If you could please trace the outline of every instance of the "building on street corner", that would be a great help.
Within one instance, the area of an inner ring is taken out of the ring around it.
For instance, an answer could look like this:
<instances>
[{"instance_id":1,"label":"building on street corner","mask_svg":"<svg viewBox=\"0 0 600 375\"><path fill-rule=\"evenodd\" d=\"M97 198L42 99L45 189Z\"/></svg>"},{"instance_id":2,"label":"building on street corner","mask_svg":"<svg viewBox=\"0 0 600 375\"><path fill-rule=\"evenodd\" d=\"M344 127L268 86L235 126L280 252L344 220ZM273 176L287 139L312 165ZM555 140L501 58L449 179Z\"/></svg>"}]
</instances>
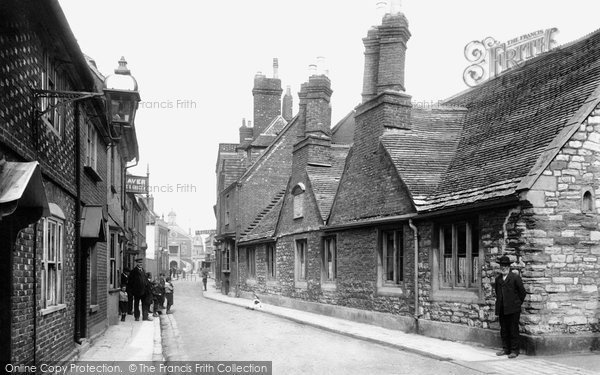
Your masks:
<instances>
[{"instance_id":1,"label":"building on street corner","mask_svg":"<svg viewBox=\"0 0 600 375\"><path fill-rule=\"evenodd\" d=\"M600 207L596 196L600 191L600 41L598 31L528 61L431 108L414 108L405 81L404 63L411 34L406 16L393 7L363 40L365 49L362 102L333 128L330 124L331 84L326 71L315 69L300 89L299 113L281 123L266 142L258 141L277 120L281 92L274 63L274 78L255 76L253 132L243 123L238 144L220 144L217 162L217 191L216 280L221 292L248 297L257 292L263 301L347 318L429 336L500 346L499 327L494 308L493 282L500 255L507 255L522 278L527 292L520 322L523 350L532 355L599 349L600 330L598 301L600 280Z\"/></svg>"}]
</instances>

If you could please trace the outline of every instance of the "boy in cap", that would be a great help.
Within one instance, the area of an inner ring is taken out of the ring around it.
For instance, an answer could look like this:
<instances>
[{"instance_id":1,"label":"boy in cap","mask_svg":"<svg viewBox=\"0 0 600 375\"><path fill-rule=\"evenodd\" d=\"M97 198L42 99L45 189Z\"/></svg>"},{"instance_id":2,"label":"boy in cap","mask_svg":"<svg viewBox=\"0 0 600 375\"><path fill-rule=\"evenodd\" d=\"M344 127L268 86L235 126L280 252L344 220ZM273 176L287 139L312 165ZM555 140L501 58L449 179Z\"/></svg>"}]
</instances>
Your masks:
<instances>
[{"instance_id":1,"label":"boy in cap","mask_svg":"<svg viewBox=\"0 0 600 375\"><path fill-rule=\"evenodd\" d=\"M505 255L498 259L501 274L495 280L495 288L496 298L495 311L498 316L501 329L501 336L503 349L495 354L499 356L507 354L509 358L516 358L519 354L519 322L521 310L521 306L525 298L526 293L520 276L510 271L511 259Z\"/></svg>"}]
</instances>

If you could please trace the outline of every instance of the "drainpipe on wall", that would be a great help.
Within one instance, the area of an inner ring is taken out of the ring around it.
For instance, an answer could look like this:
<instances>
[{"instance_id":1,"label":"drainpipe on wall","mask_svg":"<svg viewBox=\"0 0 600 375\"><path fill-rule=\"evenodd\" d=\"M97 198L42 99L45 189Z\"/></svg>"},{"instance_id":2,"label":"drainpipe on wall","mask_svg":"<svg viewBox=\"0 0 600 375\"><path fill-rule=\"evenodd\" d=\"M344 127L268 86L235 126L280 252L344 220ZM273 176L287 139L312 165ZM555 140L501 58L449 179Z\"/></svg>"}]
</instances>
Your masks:
<instances>
[{"instance_id":1,"label":"drainpipe on wall","mask_svg":"<svg viewBox=\"0 0 600 375\"><path fill-rule=\"evenodd\" d=\"M238 297L240 296L240 289L239 266L239 248L238 244L241 236L240 209L240 192L242 184L237 182L236 187L236 192L235 196L236 200L236 235L235 239L236 261L236 285L235 296Z\"/></svg>"},{"instance_id":2,"label":"drainpipe on wall","mask_svg":"<svg viewBox=\"0 0 600 375\"><path fill-rule=\"evenodd\" d=\"M86 304L87 300L86 295L86 281L87 265L83 256L81 248L81 177L80 173L81 165L80 119L80 111L79 102L75 100L74 105L75 141L75 168L76 190L75 215L74 229L75 231L75 291L75 343L82 344L81 338L85 337L86 325Z\"/></svg>"},{"instance_id":3,"label":"drainpipe on wall","mask_svg":"<svg viewBox=\"0 0 600 375\"><path fill-rule=\"evenodd\" d=\"M33 363L37 363L37 357L36 359L37 349L37 287L37 246L38 236L37 234L39 221L34 224L33 247L33 272L34 276L33 281L33 328Z\"/></svg>"},{"instance_id":4,"label":"drainpipe on wall","mask_svg":"<svg viewBox=\"0 0 600 375\"><path fill-rule=\"evenodd\" d=\"M414 234L414 316L416 327L416 331L418 334L419 330L418 322L419 316L419 304L418 300L419 296L418 279L418 229L413 223L412 219L409 219L409 227L413 230Z\"/></svg>"}]
</instances>

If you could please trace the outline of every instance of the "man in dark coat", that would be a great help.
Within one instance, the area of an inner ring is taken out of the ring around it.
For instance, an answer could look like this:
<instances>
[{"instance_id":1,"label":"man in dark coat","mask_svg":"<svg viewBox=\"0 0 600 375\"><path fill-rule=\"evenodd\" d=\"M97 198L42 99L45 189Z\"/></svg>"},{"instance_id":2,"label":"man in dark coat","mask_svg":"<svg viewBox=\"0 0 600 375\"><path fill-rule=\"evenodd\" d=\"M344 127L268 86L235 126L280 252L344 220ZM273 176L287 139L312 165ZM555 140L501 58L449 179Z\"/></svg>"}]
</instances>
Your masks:
<instances>
[{"instance_id":1,"label":"man in dark coat","mask_svg":"<svg viewBox=\"0 0 600 375\"><path fill-rule=\"evenodd\" d=\"M140 312L139 304L142 304L142 320L153 320L148 315L148 309L144 302L144 297L145 297L147 280L145 271L142 267L143 258L138 258L136 261L136 266L130 271L128 283L127 291L133 295L134 303L134 312L135 320L139 322Z\"/></svg>"},{"instance_id":2,"label":"man in dark coat","mask_svg":"<svg viewBox=\"0 0 600 375\"><path fill-rule=\"evenodd\" d=\"M498 356L508 354L508 358L516 358L519 354L519 322L521 310L521 306L525 299L526 293L520 276L510 271L511 262L508 256L504 255L498 261L501 273L495 280L495 289L496 297L495 312L499 317L503 350L496 353Z\"/></svg>"}]
</instances>

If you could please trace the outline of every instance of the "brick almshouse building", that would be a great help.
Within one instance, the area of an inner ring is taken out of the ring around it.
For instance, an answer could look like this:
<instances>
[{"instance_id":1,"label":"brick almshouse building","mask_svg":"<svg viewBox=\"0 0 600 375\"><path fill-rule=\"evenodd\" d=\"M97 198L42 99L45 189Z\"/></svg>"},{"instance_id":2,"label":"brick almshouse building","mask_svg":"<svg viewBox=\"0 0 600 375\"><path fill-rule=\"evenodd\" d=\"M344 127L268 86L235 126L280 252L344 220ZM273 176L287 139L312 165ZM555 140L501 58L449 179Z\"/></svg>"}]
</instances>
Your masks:
<instances>
[{"instance_id":1,"label":"brick almshouse building","mask_svg":"<svg viewBox=\"0 0 600 375\"><path fill-rule=\"evenodd\" d=\"M79 345L104 331L109 324L117 324L117 304L124 249L130 237L131 219L125 221L123 208L126 163L139 158L135 127L117 132L110 125L104 102L99 98L69 101L40 94L35 90L89 92L102 93L103 78L92 60L83 55L57 0L5 0L0 3L0 235L2 258L0 264L0 363L28 364L77 358ZM145 213L129 211L126 215L135 215L144 223Z\"/></svg>"},{"instance_id":2,"label":"brick almshouse building","mask_svg":"<svg viewBox=\"0 0 600 375\"><path fill-rule=\"evenodd\" d=\"M524 348L530 355L600 348L600 225L600 110L600 31L537 57L520 66L444 102L443 106L430 109L414 109L404 87L404 57L410 35L404 14L386 14L380 25L369 30L365 40L363 102L334 128L330 128L330 81L325 75L313 74L300 90L299 114L280 121L280 79L256 75L254 92L254 129L244 126L240 130L240 144L220 144L217 166L217 264L219 287L241 296L256 292L264 301L448 339L474 341L499 347L499 326L495 315L492 282L498 269L497 258L504 253L514 261L514 270L522 275L527 293L520 322Z\"/></svg>"}]
</instances>

